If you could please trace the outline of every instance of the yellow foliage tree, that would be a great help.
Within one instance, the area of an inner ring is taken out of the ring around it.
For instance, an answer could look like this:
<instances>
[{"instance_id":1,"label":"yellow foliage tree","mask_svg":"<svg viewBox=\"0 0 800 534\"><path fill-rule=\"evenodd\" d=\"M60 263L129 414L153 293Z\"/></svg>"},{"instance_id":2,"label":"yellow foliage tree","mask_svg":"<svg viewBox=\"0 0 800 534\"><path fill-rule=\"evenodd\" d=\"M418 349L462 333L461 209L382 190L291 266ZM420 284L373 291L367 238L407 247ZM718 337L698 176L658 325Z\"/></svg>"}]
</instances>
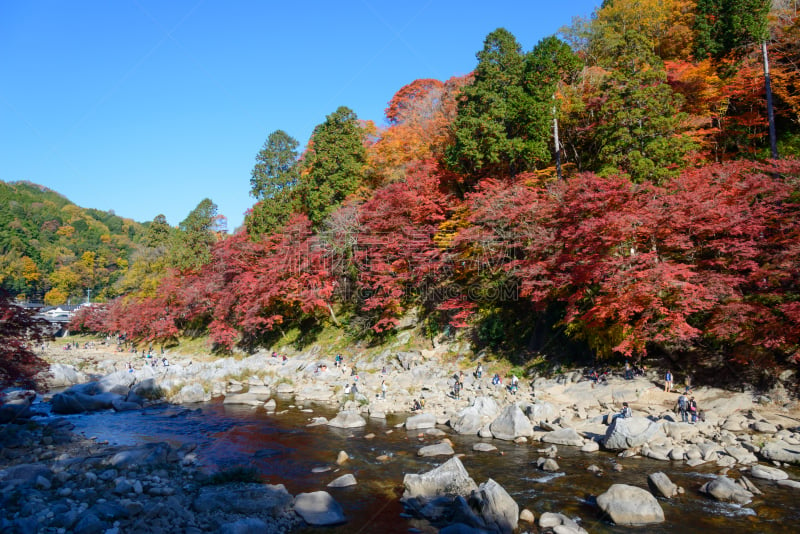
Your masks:
<instances>
[{"instance_id":1,"label":"yellow foliage tree","mask_svg":"<svg viewBox=\"0 0 800 534\"><path fill-rule=\"evenodd\" d=\"M64 266L57 269L50 275L49 280L54 289L59 289L64 294L68 296L72 294L79 286L80 278L78 274L74 272L69 266Z\"/></svg>"},{"instance_id":2,"label":"yellow foliage tree","mask_svg":"<svg viewBox=\"0 0 800 534\"><path fill-rule=\"evenodd\" d=\"M25 255L22 259L22 274L24 278L28 284L39 282L41 278L41 274L38 269L36 263L30 258Z\"/></svg>"},{"instance_id":3,"label":"yellow foliage tree","mask_svg":"<svg viewBox=\"0 0 800 534\"><path fill-rule=\"evenodd\" d=\"M68 225L64 225L60 227L57 232L56 231L57 235L69 238L72 238L75 233L75 227Z\"/></svg>"},{"instance_id":4,"label":"yellow foliage tree","mask_svg":"<svg viewBox=\"0 0 800 534\"><path fill-rule=\"evenodd\" d=\"M45 304L53 306L63 304L68 300L68 294L58 288L53 288L45 294L44 299Z\"/></svg>"}]
</instances>

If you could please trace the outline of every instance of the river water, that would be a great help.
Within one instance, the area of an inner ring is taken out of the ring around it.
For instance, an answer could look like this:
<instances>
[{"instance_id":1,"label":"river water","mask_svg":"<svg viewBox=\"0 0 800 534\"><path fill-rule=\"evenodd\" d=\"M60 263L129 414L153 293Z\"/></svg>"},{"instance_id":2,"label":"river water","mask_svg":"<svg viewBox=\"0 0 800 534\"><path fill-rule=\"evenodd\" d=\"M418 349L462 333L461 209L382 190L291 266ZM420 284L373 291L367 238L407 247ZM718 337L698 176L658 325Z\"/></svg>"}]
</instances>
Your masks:
<instances>
[{"instance_id":1,"label":"river water","mask_svg":"<svg viewBox=\"0 0 800 534\"><path fill-rule=\"evenodd\" d=\"M425 522L406 517L399 501L404 473L421 473L440 465L446 458L422 458L415 456L418 447L435 442L437 438L418 438L418 432L393 427L406 417L372 420L361 429L336 429L325 426L305 427L310 417L322 415L331 418L336 414L327 406L313 406L314 414L293 407L291 399L277 399L280 415L267 415L263 410L211 403L192 409L166 405L141 411L93 413L69 417L81 434L118 444L166 441L175 446L194 441L202 466L210 472L238 466L255 467L267 483L283 483L291 494L327 489L344 508L349 523L325 531L331 533L405 533L415 528L425 532L434 532ZM681 462L662 462L640 458L619 459L624 469L620 472L610 470L616 456L605 452L583 453L573 447L559 447L561 473L554 475L537 470L534 465L544 444L515 444L490 439L499 451L490 453L472 452L472 445L481 438L448 434L457 453L464 453L463 464L478 485L491 477L503 486L522 508L528 508L538 516L544 512L560 512L577 519L589 533L641 532L686 534L736 531L740 533L775 533L800 532L800 491L755 480L764 493L747 506L718 503L699 494L698 488L718 471L716 465L689 468ZM658 471L666 472L673 482L685 488L687 493L672 500L659 500L667 518L664 524L640 528L618 527L600 519L593 499L615 482L647 487L647 474ZM354 474L359 484L348 488L328 489L325 485L345 472ZM342 467L335 465L336 454L343 449L352 458ZM603 476L596 476L585 470L591 463L603 468ZM792 479L800 479L800 469L789 470ZM329 472L313 473L313 468L330 467ZM375 460L379 455L389 455L388 463ZM373 440L363 437L374 432Z\"/></svg>"}]
</instances>

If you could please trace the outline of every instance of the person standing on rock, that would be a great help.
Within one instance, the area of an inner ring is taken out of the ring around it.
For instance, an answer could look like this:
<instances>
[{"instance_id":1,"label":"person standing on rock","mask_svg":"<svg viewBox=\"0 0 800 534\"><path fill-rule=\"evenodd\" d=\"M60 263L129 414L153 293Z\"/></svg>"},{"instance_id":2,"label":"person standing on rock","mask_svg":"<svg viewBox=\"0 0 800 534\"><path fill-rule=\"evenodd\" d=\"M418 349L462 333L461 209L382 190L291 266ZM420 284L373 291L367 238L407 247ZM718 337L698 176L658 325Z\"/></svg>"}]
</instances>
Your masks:
<instances>
[{"instance_id":1,"label":"person standing on rock","mask_svg":"<svg viewBox=\"0 0 800 534\"><path fill-rule=\"evenodd\" d=\"M689 407L688 400L685 395L681 394L678 399L676 406L677 411L678 411L681 417L681 422L688 422L688 411Z\"/></svg>"},{"instance_id":2,"label":"person standing on rock","mask_svg":"<svg viewBox=\"0 0 800 534\"><path fill-rule=\"evenodd\" d=\"M460 396L461 384L457 377L456 379L453 386L453 392L455 399L460 400Z\"/></svg>"},{"instance_id":3,"label":"person standing on rock","mask_svg":"<svg viewBox=\"0 0 800 534\"><path fill-rule=\"evenodd\" d=\"M698 421L698 409L697 404L694 397L691 397L689 401L689 411L691 415L691 423L694 424Z\"/></svg>"},{"instance_id":4,"label":"person standing on rock","mask_svg":"<svg viewBox=\"0 0 800 534\"><path fill-rule=\"evenodd\" d=\"M665 376L665 387L664 391L667 392L671 392L673 385L673 376L670 370L667 370Z\"/></svg>"},{"instance_id":5,"label":"person standing on rock","mask_svg":"<svg viewBox=\"0 0 800 534\"><path fill-rule=\"evenodd\" d=\"M685 389L684 394L687 395L691 395L692 391L692 376L688 374L687 375L685 379Z\"/></svg>"},{"instance_id":6,"label":"person standing on rock","mask_svg":"<svg viewBox=\"0 0 800 534\"><path fill-rule=\"evenodd\" d=\"M475 375L477 379L480 379L482 377L483 369L482 365L483 364L479 363L476 369Z\"/></svg>"},{"instance_id":7,"label":"person standing on rock","mask_svg":"<svg viewBox=\"0 0 800 534\"><path fill-rule=\"evenodd\" d=\"M382 399L384 399L384 401L386 397L387 387L385 380L382 380L381 387Z\"/></svg>"}]
</instances>

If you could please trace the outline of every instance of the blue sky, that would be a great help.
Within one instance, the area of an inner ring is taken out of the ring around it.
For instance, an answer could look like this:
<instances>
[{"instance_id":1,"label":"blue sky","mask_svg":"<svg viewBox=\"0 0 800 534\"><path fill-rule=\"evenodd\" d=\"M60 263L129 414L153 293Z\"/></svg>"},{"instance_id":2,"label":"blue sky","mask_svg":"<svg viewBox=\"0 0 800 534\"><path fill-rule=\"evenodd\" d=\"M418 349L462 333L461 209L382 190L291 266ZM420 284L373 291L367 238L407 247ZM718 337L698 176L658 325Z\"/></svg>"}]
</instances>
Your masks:
<instances>
[{"instance_id":1,"label":"blue sky","mask_svg":"<svg viewBox=\"0 0 800 534\"><path fill-rule=\"evenodd\" d=\"M501 26L512 32L526 51L577 16L588 16L601 0L551 1L336 1L302 2L194 0L30 1L0 0L0 181L28 180L58 191L80 206L106 210L144 223L161 213L175 226L204 198L211 198L227 218L229 231L237 227L254 201L249 195L249 179L254 159L270 132L283 128L304 146L315 126L342 104L349 107L360 117L383 125L383 111L396 90L418 78L446 78L471 72L486 34Z\"/></svg>"}]
</instances>

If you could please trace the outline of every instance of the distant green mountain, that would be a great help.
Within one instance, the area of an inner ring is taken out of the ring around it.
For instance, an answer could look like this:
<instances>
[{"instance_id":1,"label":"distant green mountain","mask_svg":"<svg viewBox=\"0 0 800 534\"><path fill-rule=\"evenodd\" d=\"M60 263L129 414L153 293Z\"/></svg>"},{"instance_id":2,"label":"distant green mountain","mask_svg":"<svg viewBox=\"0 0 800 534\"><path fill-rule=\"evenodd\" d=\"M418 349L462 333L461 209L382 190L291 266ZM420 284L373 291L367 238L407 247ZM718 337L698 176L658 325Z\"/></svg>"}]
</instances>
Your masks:
<instances>
[{"instance_id":1,"label":"distant green mountain","mask_svg":"<svg viewBox=\"0 0 800 534\"><path fill-rule=\"evenodd\" d=\"M0 287L28 300L44 301L54 304L85 299L89 290L93 298L105 299L115 296L114 284L127 270L131 255L145 233L147 226L105 211L79 207L62 195L45 187L29 182L0 182Z\"/></svg>"}]
</instances>

